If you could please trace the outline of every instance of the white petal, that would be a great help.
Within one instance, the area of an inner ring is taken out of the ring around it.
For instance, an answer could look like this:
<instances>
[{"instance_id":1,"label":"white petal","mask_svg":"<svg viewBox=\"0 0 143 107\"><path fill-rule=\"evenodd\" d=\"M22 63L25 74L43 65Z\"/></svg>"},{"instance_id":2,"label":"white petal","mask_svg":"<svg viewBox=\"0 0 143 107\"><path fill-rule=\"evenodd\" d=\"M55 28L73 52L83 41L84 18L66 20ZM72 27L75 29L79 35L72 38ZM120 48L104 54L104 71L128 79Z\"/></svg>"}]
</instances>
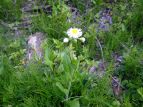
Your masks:
<instances>
[{"instance_id":1,"label":"white petal","mask_svg":"<svg viewBox=\"0 0 143 107\"><path fill-rule=\"evenodd\" d=\"M78 36L79 34L79 37L82 36L82 32L79 32Z\"/></svg>"},{"instance_id":2,"label":"white petal","mask_svg":"<svg viewBox=\"0 0 143 107\"><path fill-rule=\"evenodd\" d=\"M64 38L63 42L66 43L70 42L69 41L69 39L68 38Z\"/></svg>"},{"instance_id":3,"label":"white petal","mask_svg":"<svg viewBox=\"0 0 143 107\"><path fill-rule=\"evenodd\" d=\"M79 32L83 32L81 31L83 30L79 29L78 28Z\"/></svg>"},{"instance_id":4,"label":"white petal","mask_svg":"<svg viewBox=\"0 0 143 107\"><path fill-rule=\"evenodd\" d=\"M82 38L78 38L83 42L85 42L86 39L83 37Z\"/></svg>"}]
</instances>

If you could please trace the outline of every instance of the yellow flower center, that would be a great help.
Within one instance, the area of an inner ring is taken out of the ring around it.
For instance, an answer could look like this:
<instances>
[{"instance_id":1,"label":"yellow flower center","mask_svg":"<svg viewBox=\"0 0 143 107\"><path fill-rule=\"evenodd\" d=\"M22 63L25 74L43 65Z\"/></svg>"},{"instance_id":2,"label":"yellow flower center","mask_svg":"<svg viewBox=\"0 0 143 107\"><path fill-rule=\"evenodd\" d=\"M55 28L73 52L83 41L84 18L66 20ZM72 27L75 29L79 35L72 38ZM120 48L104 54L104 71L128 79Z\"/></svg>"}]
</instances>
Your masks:
<instances>
[{"instance_id":1,"label":"yellow flower center","mask_svg":"<svg viewBox=\"0 0 143 107\"><path fill-rule=\"evenodd\" d=\"M78 30L76 29L72 29L72 33L75 34L79 33L78 32Z\"/></svg>"}]
</instances>

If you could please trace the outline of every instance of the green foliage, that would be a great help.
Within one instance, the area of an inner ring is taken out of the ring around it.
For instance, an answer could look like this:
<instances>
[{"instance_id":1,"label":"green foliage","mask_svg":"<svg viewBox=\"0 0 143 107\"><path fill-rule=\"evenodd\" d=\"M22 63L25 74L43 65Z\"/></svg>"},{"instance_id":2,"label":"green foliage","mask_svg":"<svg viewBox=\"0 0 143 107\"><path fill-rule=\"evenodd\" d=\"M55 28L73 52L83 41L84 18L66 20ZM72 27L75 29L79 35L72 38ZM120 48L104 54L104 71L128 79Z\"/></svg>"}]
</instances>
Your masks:
<instances>
[{"instance_id":1,"label":"green foliage","mask_svg":"<svg viewBox=\"0 0 143 107\"><path fill-rule=\"evenodd\" d=\"M137 91L141 96L143 99L143 88L142 87L138 89L137 90Z\"/></svg>"},{"instance_id":2,"label":"green foliage","mask_svg":"<svg viewBox=\"0 0 143 107\"><path fill-rule=\"evenodd\" d=\"M119 71L118 71L120 76L121 76L123 80L123 84L125 89L128 89L128 92L125 91L126 96L130 96L131 100L132 100L132 104L135 106L139 106L140 105L141 107L140 102L142 102L142 100L138 93L140 93L141 95L141 90L138 88L142 87L142 83L143 79L142 81L143 76L142 65L142 50L140 50L135 47L130 49L124 54L124 56L125 60ZM137 91L138 89L138 92Z\"/></svg>"},{"instance_id":3,"label":"green foliage","mask_svg":"<svg viewBox=\"0 0 143 107\"><path fill-rule=\"evenodd\" d=\"M11 65L7 62L1 62L1 78L4 82L1 81L1 93L3 97L1 99L2 105L8 104L14 106L59 106L66 105L70 107L74 106L79 107L80 103L84 105L84 100L88 103L92 105L108 105L110 104L102 104L102 101L104 102L105 99L103 99L96 104L97 103L93 102L97 100L97 95L102 98L102 95L106 93L105 88L108 92L108 84L106 87L105 83L106 79L104 81L104 79L96 83L93 82L95 81L91 81L90 77L84 72L79 72L79 61L77 60L72 61L72 60L68 58L67 54L65 54L61 53L61 60L58 66L59 67L63 66L63 69L54 69L54 71L42 71L41 67L44 66L48 69L50 68L46 65L38 64L32 64L22 72L17 72L13 70L15 69L11 69ZM83 81L87 78L86 82L84 85ZM100 90L101 86L103 90ZM91 99L87 99L91 97L93 98ZM5 60L7 59L4 56ZM92 84L97 84L97 87L96 85ZM96 95L92 94L95 93ZM62 71L59 70L64 70ZM105 84L103 85L100 84Z\"/></svg>"},{"instance_id":4,"label":"green foliage","mask_svg":"<svg viewBox=\"0 0 143 107\"><path fill-rule=\"evenodd\" d=\"M43 12L43 13L39 15L39 17L34 18L33 21L34 24L33 31L42 31L46 33L47 35L47 37L52 38L61 39L64 35L65 37L65 33L64 32L69 28L71 24L66 22L67 20L67 16L68 18L70 14L69 12L69 8L64 4L53 4L52 7L53 5L52 9L53 7L52 11L52 15L48 15Z\"/></svg>"},{"instance_id":5,"label":"green foliage","mask_svg":"<svg viewBox=\"0 0 143 107\"><path fill-rule=\"evenodd\" d=\"M22 2L21 0L15 0L15 2L12 0L1 0L0 5L0 19L7 21L14 21L19 19L21 15L21 10L20 9Z\"/></svg>"},{"instance_id":6,"label":"green foliage","mask_svg":"<svg viewBox=\"0 0 143 107\"><path fill-rule=\"evenodd\" d=\"M143 11L142 13L143 7L143 5L142 7L143 3L142 0L138 0L134 3L137 5L133 6L134 9L131 16L130 16L127 25L128 23L127 27L128 25L128 28L132 33L133 38L137 40L135 41L142 42L143 36L142 35L143 31L142 33L143 25L142 21L143 17Z\"/></svg>"},{"instance_id":7,"label":"green foliage","mask_svg":"<svg viewBox=\"0 0 143 107\"><path fill-rule=\"evenodd\" d=\"M45 13L45 11L41 9L37 16L32 18L32 25L31 32L43 32L45 36L42 44L43 52L43 56L41 60L37 60L33 59L27 63L23 63L26 56L27 48L26 38L22 36L17 38L12 33L11 29L5 27L0 24L0 106L25 107L142 107L143 101L143 61L142 38L142 10L143 4L142 0L134 0L126 2L127 1L121 0L119 2L115 0L111 5L109 1L97 0L47 0L46 3L52 7L52 13L50 14ZM0 22L8 22L18 21L21 16L20 8L24 1L18 0L14 4L14 0L2 0L0 3ZM112 13L113 23L111 26L109 31L100 30L98 29L99 25L100 17L98 13L103 7L112 8ZM71 27L77 27L82 29L83 35L82 35L86 40L84 43L79 40L74 40L69 37L70 41L67 43L62 42L64 38L68 37L66 31ZM117 75L121 81L122 93L120 96L115 96L112 89L112 78L113 74ZM104 61L105 71L104 75L102 77L98 77L96 69L94 73L89 72L91 67L94 66L98 69L98 63ZM72 13L70 10L70 6L77 8L80 14L78 18L78 23L68 22L68 18L72 17ZM124 57L123 59L117 63L112 55L113 53L117 53ZM42 3L38 0L37 3ZM119 62L118 68L116 66Z\"/></svg>"}]
</instances>

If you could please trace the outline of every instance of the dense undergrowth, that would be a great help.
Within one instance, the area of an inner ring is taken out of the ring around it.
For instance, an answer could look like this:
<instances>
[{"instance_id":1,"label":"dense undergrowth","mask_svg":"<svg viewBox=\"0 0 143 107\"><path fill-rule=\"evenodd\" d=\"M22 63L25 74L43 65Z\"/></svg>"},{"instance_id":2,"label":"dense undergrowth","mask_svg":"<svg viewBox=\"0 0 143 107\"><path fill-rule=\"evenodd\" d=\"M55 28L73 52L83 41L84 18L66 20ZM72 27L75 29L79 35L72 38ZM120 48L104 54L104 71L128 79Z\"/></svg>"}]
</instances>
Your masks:
<instances>
[{"instance_id":1,"label":"dense undergrowth","mask_svg":"<svg viewBox=\"0 0 143 107\"><path fill-rule=\"evenodd\" d=\"M14 36L11 24L19 21L23 14L20 10L22 5L26 1L18 0L1 0L0 3L0 106L5 107L143 107L143 51L142 47L143 33L143 4L142 0L91 0L90 2L87 0L47 0L46 4L52 6L52 11L50 14L41 9L37 17L32 17L32 26L18 37ZM36 32L44 32L44 39L42 45L44 55L42 59L38 59L35 57L27 63L25 63L27 44L27 38L29 34L35 33ZM82 28L83 35L86 39L84 43L80 41L71 41L68 43L64 43L63 40L67 36L66 31L71 27ZM110 14L112 18L112 23L108 31L98 29L100 18L98 12L107 8L111 9ZM120 95L115 95L112 88L112 76L117 76L121 82L122 91ZM96 66L96 68L101 61L105 67L103 76L99 76L98 73L91 73L90 70L92 66ZM71 12L69 7L77 8L79 16L76 20L71 18L73 13ZM120 63L116 66L117 63L114 54L121 56ZM38 5L41 1L34 0ZM4 26L6 22L8 26Z\"/></svg>"}]
</instances>

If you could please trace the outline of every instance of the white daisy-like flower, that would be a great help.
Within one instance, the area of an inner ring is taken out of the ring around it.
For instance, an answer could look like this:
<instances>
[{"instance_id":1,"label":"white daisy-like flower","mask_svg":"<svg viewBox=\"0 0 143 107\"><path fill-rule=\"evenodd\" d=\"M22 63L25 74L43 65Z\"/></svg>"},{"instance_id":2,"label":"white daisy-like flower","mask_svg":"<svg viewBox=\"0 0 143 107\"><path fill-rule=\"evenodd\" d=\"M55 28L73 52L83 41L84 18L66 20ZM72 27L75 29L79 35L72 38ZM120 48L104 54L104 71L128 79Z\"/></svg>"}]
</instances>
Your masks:
<instances>
[{"instance_id":1,"label":"white daisy-like flower","mask_svg":"<svg viewBox=\"0 0 143 107\"><path fill-rule=\"evenodd\" d=\"M80 37L82 38L78 38L83 42L85 42L86 39L84 37Z\"/></svg>"},{"instance_id":2,"label":"white daisy-like flower","mask_svg":"<svg viewBox=\"0 0 143 107\"><path fill-rule=\"evenodd\" d=\"M69 39L68 38L64 38L63 42L66 43L70 42L69 41Z\"/></svg>"},{"instance_id":3,"label":"white daisy-like flower","mask_svg":"<svg viewBox=\"0 0 143 107\"><path fill-rule=\"evenodd\" d=\"M71 28L69 29L68 29L67 33L70 38L72 38L76 39L82 36L82 30L77 28Z\"/></svg>"}]
</instances>

